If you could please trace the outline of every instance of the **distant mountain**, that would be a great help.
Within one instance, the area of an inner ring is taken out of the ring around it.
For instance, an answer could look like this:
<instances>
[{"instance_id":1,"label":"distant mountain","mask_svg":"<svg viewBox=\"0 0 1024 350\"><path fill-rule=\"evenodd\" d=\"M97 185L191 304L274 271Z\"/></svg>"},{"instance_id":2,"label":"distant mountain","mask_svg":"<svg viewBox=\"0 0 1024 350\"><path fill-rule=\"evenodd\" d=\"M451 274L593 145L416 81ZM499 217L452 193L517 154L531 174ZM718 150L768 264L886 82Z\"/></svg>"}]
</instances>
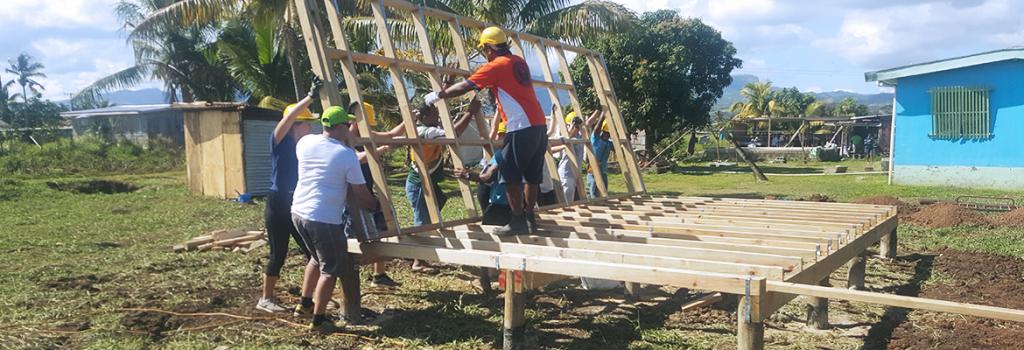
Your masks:
<instances>
[{"instance_id":1,"label":"distant mountain","mask_svg":"<svg viewBox=\"0 0 1024 350\"><path fill-rule=\"evenodd\" d=\"M852 98L859 103L867 105L870 107L878 107L892 103L893 94L889 93L863 94L847 91L833 91L825 92L813 93L818 100L831 103L840 101L848 97ZM716 103L714 110L728 109L734 102L740 102L744 100L740 93L742 89L746 84L759 81L757 76L746 74L737 74L732 76L734 81L723 90L723 96ZM775 89L780 89L783 87L775 87Z\"/></svg>"}]
</instances>

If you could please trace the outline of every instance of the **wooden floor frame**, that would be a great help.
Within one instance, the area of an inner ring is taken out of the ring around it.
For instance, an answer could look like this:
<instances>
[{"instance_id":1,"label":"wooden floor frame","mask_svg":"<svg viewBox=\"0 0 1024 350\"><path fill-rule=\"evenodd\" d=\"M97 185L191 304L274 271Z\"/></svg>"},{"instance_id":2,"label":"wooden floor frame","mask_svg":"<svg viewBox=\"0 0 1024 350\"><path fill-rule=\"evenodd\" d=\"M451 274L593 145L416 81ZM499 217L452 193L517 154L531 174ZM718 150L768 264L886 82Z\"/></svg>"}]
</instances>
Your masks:
<instances>
[{"instance_id":1,"label":"wooden floor frame","mask_svg":"<svg viewBox=\"0 0 1024 350\"><path fill-rule=\"evenodd\" d=\"M822 317L827 328L827 299L840 299L1009 320L1024 321L1024 311L819 286L833 273L844 266L849 267L850 286L863 288L865 257L868 248L878 244L886 254L895 255L895 238L898 219L895 207L853 204L687 197L630 196L587 202L575 206L550 208L540 213L542 231L529 235L499 237L490 233L494 228L473 223L457 224L393 238L386 242L359 243L352 241L349 250L367 262L399 257L502 270L523 273L522 280L506 291L508 304L520 306L506 309L506 319L521 319L521 292L567 276L579 276L710 291L736 295L739 299L737 332L739 349L763 349L764 319L798 296L805 295L826 308Z\"/></svg>"}]
</instances>

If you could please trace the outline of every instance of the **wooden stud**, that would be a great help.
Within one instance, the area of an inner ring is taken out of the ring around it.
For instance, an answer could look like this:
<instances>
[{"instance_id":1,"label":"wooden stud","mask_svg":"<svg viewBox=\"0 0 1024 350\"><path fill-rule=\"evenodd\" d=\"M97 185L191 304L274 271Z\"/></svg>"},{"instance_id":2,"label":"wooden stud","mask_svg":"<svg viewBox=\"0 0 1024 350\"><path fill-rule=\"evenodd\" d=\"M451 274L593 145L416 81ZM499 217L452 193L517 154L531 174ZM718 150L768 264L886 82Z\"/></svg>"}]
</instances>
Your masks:
<instances>
[{"instance_id":1,"label":"wooden stud","mask_svg":"<svg viewBox=\"0 0 1024 350\"><path fill-rule=\"evenodd\" d=\"M406 84L405 75L401 67L393 64L387 67L391 77L391 83L397 99L405 128L406 136L412 139L420 140L417 136L416 123L412 115L411 99L408 95L409 90ZM424 197L431 223L444 223L436 199L438 197L434 187L430 185L430 170L425 161L423 144L420 143L409 148L413 152L416 169L420 174L425 185L423 187ZM387 11L382 2L372 1L370 3L377 30L377 34L384 52L384 56L388 58L397 59L398 54L391 36L389 26L386 18Z\"/></svg>"},{"instance_id":2,"label":"wooden stud","mask_svg":"<svg viewBox=\"0 0 1024 350\"><path fill-rule=\"evenodd\" d=\"M371 139L366 148L367 160L374 181L375 193L380 203L388 229L397 233L401 231L392 201L391 192L387 185L387 179L384 173L383 162L379 154L375 151L378 145ZM307 50L312 52L316 48L322 48L327 45L322 39L316 40L321 37L318 21L310 21L309 18L318 18L310 13L305 0L295 2L303 15L299 16L307 44ZM349 99L361 105L364 101L354 64L351 59L342 59L340 64L345 85L348 89ZM334 1L324 1L325 7L336 45L342 49L348 49L348 41L343 31L338 9L334 7ZM310 59L315 65L314 70L328 86L336 86L333 65L325 59L324 54L320 52L310 53ZM342 103L340 95L335 89L321 89L321 100L328 105L338 105ZM362 136L370 136L370 126L362 108L358 108L355 112L358 118L357 127Z\"/></svg>"},{"instance_id":3,"label":"wooden stud","mask_svg":"<svg viewBox=\"0 0 1024 350\"><path fill-rule=\"evenodd\" d=\"M565 48L560 42L554 52L559 61L559 68L562 78L568 85L574 85L570 70L570 65L564 54ZM598 163L592 145L588 140L592 132L585 124L581 126L581 139L587 140L584 147L585 156L590 164L595 165ZM604 179L600 174L600 170L595 166L590 166L588 169L590 175L594 177L600 197L608 197L607 186ZM589 117L583 111L575 90L566 90L569 96L571 104L575 113L581 118L585 118ZM580 177L578 190L582 199L587 191L584 179ZM577 160L577 164L582 166L581 160ZM577 170L577 174L581 173Z\"/></svg>"},{"instance_id":4,"label":"wooden stud","mask_svg":"<svg viewBox=\"0 0 1024 350\"><path fill-rule=\"evenodd\" d=\"M454 168L466 168L460 154L461 147L458 134L456 132L447 102L443 99L437 102L440 119L447 138L452 139L454 143L447 146ZM434 56L434 49L427 31L427 21L421 5L417 11L411 15L418 38L424 62L432 66L437 66ZM469 184L469 180L461 178L456 180L458 184L468 216L478 216L475 198ZM428 79L434 91L440 91L444 88L438 69L427 72ZM483 117L474 115L468 117L478 119ZM424 183L429 182L424 178Z\"/></svg>"}]
</instances>

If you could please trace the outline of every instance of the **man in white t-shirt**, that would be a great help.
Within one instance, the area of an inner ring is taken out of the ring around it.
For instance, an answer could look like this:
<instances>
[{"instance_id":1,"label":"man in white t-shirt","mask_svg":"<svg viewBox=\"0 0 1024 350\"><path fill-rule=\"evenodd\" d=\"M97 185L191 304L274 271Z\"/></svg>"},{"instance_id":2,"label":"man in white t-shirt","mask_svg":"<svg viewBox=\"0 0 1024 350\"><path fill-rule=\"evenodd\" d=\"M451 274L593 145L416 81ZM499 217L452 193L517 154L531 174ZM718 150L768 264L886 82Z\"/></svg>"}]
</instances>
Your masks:
<instances>
[{"instance_id":1,"label":"man in white t-shirt","mask_svg":"<svg viewBox=\"0 0 1024 350\"><path fill-rule=\"evenodd\" d=\"M342 214L350 194L354 205L372 210L380 205L366 187L356 152L343 142L349 137L349 127L356 118L340 107L334 106L325 109L320 119L323 129L323 134L305 136L296 144L296 154L298 161L298 179L291 208L292 220L296 229L310 251L311 257L305 271L302 292L302 300L295 313L300 316L312 315L311 329L328 333L337 331L338 327L325 316L326 308L339 275L344 279L358 279L352 260L347 252L347 239L344 232Z\"/></svg>"}]
</instances>

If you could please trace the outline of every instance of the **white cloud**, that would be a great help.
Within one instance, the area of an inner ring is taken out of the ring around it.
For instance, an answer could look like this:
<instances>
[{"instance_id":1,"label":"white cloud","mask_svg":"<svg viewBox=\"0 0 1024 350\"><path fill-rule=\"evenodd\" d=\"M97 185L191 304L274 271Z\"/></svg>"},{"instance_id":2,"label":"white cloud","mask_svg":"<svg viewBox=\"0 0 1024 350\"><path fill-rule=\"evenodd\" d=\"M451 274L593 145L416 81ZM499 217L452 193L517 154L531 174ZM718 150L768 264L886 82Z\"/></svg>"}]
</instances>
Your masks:
<instances>
[{"instance_id":1,"label":"white cloud","mask_svg":"<svg viewBox=\"0 0 1024 350\"><path fill-rule=\"evenodd\" d=\"M1024 4L1007 0L990 0L967 2L935 2L847 12L844 16L839 32L834 36L814 41L814 46L842 56L852 62L876 68L883 68L950 56L952 52L963 54L1008 46L1017 43L1024 43L1024 32L1021 25L1021 13L1024 9Z\"/></svg>"},{"instance_id":2,"label":"white cloud","mask_svg":"<svg viewBox=\"0 0 1024 350\"><path fill-rule=\"evenodd\" d=\"M13 28L24 26L31 28L63 28L90 27L108 29L116 29L117 25L112 11L115 0L4 0L4 4L0 8L0 22L5 23L4 27Z\"/></svg>"}]
</instances>

